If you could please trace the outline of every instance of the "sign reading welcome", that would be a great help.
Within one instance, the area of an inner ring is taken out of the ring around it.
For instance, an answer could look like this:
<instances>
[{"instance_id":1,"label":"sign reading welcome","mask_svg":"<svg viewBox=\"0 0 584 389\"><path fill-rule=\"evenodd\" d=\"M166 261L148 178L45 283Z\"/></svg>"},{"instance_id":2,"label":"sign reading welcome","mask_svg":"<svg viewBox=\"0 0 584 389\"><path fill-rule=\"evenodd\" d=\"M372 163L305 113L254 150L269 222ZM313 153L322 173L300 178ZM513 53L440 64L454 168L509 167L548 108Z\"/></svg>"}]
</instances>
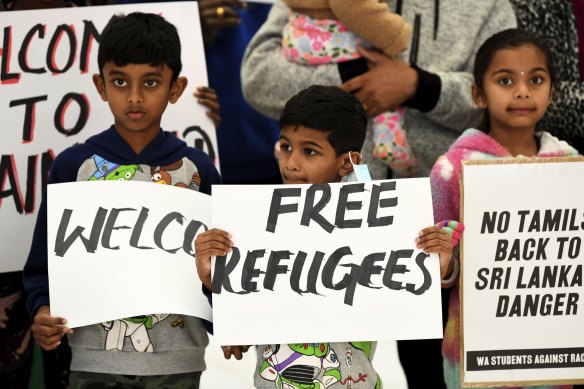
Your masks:
<instances>
[{"instance_id":1,"label":"sign reading welcome","mask_svg":"<svg viewBox=\"0 0 584 389\"><path fill-rule=\"evenodd\" d=\"M106 181L54 184L48 186L48 245L51 315L66 318L70 328L155 312L183 314L211 320L211 307L202 292L202 286L196 271L193 243L197 234L207 229L210 222L211 197L205 194L168 185L155 185L149 182Z\"/></svg>"},{"instance_id":2,"label":"sign reading welcome","mask_svg":"<svg viewBox=\"0 0 584 389\"><path fill-rule=\"evenodd\" d=\"M98 73L97 56L101 32L113 14L137 11L160 14L177 27L182 43L183 75L190 81L184 94L176 104L169 105L163 117L162 128L175 133L190 145L206 151L218 165L215 131L212 123L192 94L197 86L207 85L205 60L196 2L182 2L51 9L47 10L0 12L0 115L2 119L2 130L0 134L0 246L3 250L0 272L21 270L28 254L37 210L50 168L56 154L66 148L106 129L114 122L107 104L101 100L93 84L92 75Z\"/></svg>"}]
</instances>

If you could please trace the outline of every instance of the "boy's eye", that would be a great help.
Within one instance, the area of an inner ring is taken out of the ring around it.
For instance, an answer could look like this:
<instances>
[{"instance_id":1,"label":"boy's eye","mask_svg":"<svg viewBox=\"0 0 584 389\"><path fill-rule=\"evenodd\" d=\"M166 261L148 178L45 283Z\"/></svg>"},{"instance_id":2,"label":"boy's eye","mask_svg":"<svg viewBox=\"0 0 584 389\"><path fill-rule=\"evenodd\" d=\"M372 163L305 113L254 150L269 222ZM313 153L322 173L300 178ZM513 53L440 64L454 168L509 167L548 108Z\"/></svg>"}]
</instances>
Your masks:
<instances>
[{"instance_id":1,"label":"boy's eye","mask_svg":"<svg viewBox=\"0 0 584 389\"><path fill-rule=\"evenodd\" d=\"M316 150L310 148L306 148L305 150L304 148L304 154L306 154L311 156L319 154L315 151Z\"/></svg>"},{"instance_id":2,"label":"boy's eye","mask_svg":"<svg viewBox=\"0 0 584 389\"><path fill-rule=\"evenodd\" d=\"M513 81L508 77L504 77L500 79L499 78L498 82L500 85L505 86L509 86L513 84Z\"/></svg>"},{"instance_id":3,"label":"boy's eye","mask_svg":"<svg viewBox=\"0 0 584 389\"><path fill-rule=\"evenodd\" d=\"M158 85L158 81L154 80L146 80L144 83L146 87L153 87L157 85Z\"/></svg>"},{"instance_id":4,"label":"boy's eye","mask_svg":"<svg viewBox=\"0 0 584 389\"><path fill-rule=\"evenodd\" d=\"M126 86L126 81L121 79L116 79L114 80L113 81L114 85L122 87L120 86Z\"/></svg>"},{"instance_id":5,"label":"boy's eye","mask_svg":"<svg viewBox=\"0 0 584 389\"><path fill-rule=\"evenodd\" d=\"M280 143L280 150L283 151L291 151L291 146L285 143Z\"/></svg>"}]
</instances>

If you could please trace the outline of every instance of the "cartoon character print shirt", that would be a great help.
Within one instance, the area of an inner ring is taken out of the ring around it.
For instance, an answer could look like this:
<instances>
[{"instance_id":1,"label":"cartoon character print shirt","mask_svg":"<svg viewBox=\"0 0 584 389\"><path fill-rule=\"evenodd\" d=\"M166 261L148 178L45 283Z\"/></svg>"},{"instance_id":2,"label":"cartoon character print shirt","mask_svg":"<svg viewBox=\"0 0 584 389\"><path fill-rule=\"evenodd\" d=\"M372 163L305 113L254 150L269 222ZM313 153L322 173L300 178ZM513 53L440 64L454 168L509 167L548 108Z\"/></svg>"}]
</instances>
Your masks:
<instances>
[{"instance_id":1,"label":"cartoon character print shirt","mask_svg":"<svg viewBox=\"0 0 584 389\"><path fill-rule=\"evenodd\" d=\"M156 375L177 374L205 370L204 351L208 343L207 331L202 320L194 317L165 313L146 313L140 316L123 318L74 329L75 333L68 336L72 352L71 370L130 375ZM56 158L52 165L49 183L84 181L94 181L97 186L100 181L111 180L145 181L157 184L171 185L210 194L212 185L221 183L219 175L208 155L189 146L171 133L162 131L137 155L113 127L61 152ZM24 270L24 283L29 296L27 300L27 309L32 316L41 305L50 305L48 290L46 226L46 196L39 210L31 252ZM135 269L132 275L127 277L127 288L143 289L150 287L140 282L141 269ZM116 267L107 271L116 272Z\"/></svg>"},{"instance_id":2,"label":"cartoon character print shirt","mask_svg":"<svg viewBox=\"0 0 584 389\"><path fill-rule=\"evenodd\" d=\"M119 180L128 181L150 181L155 184L170 185L195 190L199 190L201 179L196 165L186 157L165 166L152 166L136 164L120 164L109 161L99 155L95 154L81 164L78 174L77 181ZM169 314L153 314L134 317L130 317L101 323L105 333L104 350L132 350L140 352L153 352L155 347L149 334L153 327L170 316ZM175 320L170 324L172 328L184 328L184 318L178 315Z\"/></svg>"},{"instance_id":3,"label":"cartoon character print shirt","mask_svg":"<svg viewBox=\"0 0 584 389\"><path fill-rule=\"evenodd\" d=\"M152 166L133 164L123 165L110 162L98 155L94 155L81 165L78 176L78 181L121 180L129 181L133 180L138 181L150 181L157 184L172 185L179 187L192 189L198 191L201 183L200 175L195 164L186 157L165 166Z\"/></svg>"},{"instance_id":4,"label":"cartoon character print shirt","mask_svg":"<svg viewBox=\"0 0 584 389\"><path fill-rule=\"evenodd\" d=\"M353 389L366 388L382 388L381 380L375 371L371 362L376 348L376 342L345 342L341 343L315 343L275 344L258 346L257 354L258 356L257 367L254 378L256 388L312 389L343 388Z\"/></svg>"}]
</instances>

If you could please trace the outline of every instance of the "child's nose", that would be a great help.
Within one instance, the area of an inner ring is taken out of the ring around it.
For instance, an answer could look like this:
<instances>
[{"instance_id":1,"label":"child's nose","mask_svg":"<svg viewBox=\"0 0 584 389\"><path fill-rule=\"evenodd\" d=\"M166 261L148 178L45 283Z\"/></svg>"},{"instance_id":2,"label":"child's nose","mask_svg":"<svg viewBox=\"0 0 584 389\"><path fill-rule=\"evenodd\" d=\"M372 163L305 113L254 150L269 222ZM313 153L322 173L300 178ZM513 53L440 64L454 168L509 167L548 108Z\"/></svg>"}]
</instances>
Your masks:
<instances>
[{"instance_id":1,"label":"child's nose","mask_svg":"<svg viewBox=\"0 0 584 389\"><path fill-rule=\"evenodd\" d=\"M127 101L132 104L141 103L143 102L143 97L140 88L136 86L136 87L131 88L128 95Z\"/></svg>"},{"instance_id":2,"label":"child's nose","mask_svg":"<svg viewBox=\"0 0 584 389\"><path fill-rule=\"evenodd\" d=\"M519 82L515 91L515 97L519 99L525 99L530 97L530 90L529 85L525 82Z\"/></svg>"},{"instance_id":3,"label":"child's nose","mask_svg":"<svg viewBox=\"0 0 584 389\"><path fill-rule=\"evenodd\" d=\"M300 166L298 153L297 153L293 151L289 155L286 161L286 169L290 171L298 171Z\"/></svg>"}]
</instances>

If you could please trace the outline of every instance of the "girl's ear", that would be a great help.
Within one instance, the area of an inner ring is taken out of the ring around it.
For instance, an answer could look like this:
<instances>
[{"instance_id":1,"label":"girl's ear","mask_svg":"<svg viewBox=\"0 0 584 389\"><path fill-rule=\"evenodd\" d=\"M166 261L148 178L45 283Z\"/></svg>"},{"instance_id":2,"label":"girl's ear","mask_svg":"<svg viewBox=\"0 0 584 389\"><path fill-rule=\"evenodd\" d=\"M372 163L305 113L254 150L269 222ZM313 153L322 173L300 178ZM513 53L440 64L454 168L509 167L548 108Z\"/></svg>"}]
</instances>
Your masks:
<instances>
[{"instance_id":1,"label":"girl's ear","mask_svg":"<svg viewBox=\"0 0 584 389\"><path fill-rule=\"evenodd\" d=\"M473 84L471 88L472 92L472 97L475 104L479 109L486 109L487 105L482 93L481 92L476 84Z\"/></svg>"},{"instance_id":2,"label":"girl's ear","mask_svg":"<svg viewBox=\"0 0 584 389\"><path fill-rule=\"evenodd\" d=\"M188 81L186 77L178 77L174 82L171 87L169 99L169 102L172 104L176 103L186 88Z\"/></svg>"},{"instance_id":3,"label":"girl's ear","mask_svg":"<svg viewBox=\"0 0 584 389\"><path fill-rule=\"evenodd\" d=\"M107 96L105 91L105 87L104 80L102 76L98 74L94 74L92 78L95 86L100 96L103 101L107 101Z\"/></svg>"},{"instance_id":4,"label":"girl's ear","mask_svg":"<svg viewBox=\"0 0 584 389\"><path fill-rule=\"evenodd\" d=\"M338 174L341 178L345 176L354 170L353 168L353 164L357 165L361 163L362 157L359 152L350 151L350 152L343 154L342 159L342 164L339 169ZM351 162L352 159L352 164Z\"/></svg>"},{"instance_id":5,"label":"girl's ear","mask_svg":"<svg viewBox=\"0 0 584 389\"><path fill-rule=\"evenodd\" d=\"M553 99L554 93L554 88L552 84L552 87L550 89L549 99L548 104L549 105Z\"/></svg>"}]
</instances>

